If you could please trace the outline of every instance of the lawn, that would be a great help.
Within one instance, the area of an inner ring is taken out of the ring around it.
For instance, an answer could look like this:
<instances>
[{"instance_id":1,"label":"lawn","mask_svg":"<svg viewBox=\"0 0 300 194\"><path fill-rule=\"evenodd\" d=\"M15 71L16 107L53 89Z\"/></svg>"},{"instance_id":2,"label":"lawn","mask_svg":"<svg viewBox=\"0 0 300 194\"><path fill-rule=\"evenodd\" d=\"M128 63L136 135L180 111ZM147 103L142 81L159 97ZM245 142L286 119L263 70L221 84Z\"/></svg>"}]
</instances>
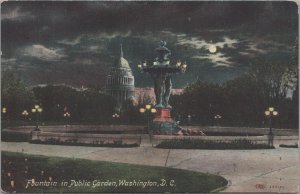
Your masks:
<instances>
[{"instance_id":1,"label":"lawn","mask_svg":"<svg viewBox=\"0 0 300 194\"><path fill-rule=\"evenodd\" d=\"M109 162L93 161L81 159L71 159L67 158L39 156L8 152L2 152L2 169L1 178L2 189L9 192L39 193L44 192L97 192L95 193L112 192L135 193L149 192L153 193L158 192L162 193L166 192L187 193L202 193L209 192L217 188L227 185L227 180L220 176L171 168L140 165L125 164Z\"/></svg>"}]
</instances>

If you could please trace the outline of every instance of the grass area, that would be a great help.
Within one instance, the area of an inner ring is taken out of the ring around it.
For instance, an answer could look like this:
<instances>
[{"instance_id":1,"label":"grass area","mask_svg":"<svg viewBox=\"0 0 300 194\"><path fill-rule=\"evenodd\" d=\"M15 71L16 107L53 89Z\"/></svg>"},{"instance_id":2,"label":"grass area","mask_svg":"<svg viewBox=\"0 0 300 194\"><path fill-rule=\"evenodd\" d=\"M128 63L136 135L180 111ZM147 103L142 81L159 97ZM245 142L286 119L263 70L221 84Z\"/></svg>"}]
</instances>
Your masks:
<instances>
[{"instance_id":1,"label":"grass area","mask_svg":"<svg viewBox=\"0 0 300 194\"><path fill-rule=\"evenodd\" d=\"M214 150L219 149L217 150L234 149L238 149L236 150L243 149L274 149L274 146L270 146L266 144L261 143L257 143L253 141L247 139L235 140L227 142L228 141L215 141L211 140L195 139L172 139L170 140L165 140L156 146L157 148L174 149L209 149Z\"/></svg>"},{"instance_id":2,"label":"grass area","mask_svg":"<svg viewBox=\"0 0 300 194\"><path fill-rule=\"evenodd\" d=\"M290 148L298 148L298 144L291 145L281 144L280 143L279 147Z\"/></svg>"},{"instance_id":3,"label":"grass area","mask_svg":"<svg viewBox=\"0 0 300 194\"><path fill-rule=\"evenodd\" d=\"M187 193L204 193L209 192L217 188L227 185L227 180L219 176L184 170L162 167L126 164L108 162L92 161L80 159L71 159L56 157L37 156L18 153L6 152L2 152L2 169L1 178L2 190L10 192L36 193L49 192L95 192L99 193L104 192L141 193L147 192L153 193L157 192L162 193L166 192ZM29 179L31 184L34 178L34 184L40 186L30 186L26 187ZM40 184L41 180L46 182ZM14 187L11 186L13 180ZM77 181L77 186L74 185ZM60 185L65 182L66 184Z\"/></svg>"}]
</instances>

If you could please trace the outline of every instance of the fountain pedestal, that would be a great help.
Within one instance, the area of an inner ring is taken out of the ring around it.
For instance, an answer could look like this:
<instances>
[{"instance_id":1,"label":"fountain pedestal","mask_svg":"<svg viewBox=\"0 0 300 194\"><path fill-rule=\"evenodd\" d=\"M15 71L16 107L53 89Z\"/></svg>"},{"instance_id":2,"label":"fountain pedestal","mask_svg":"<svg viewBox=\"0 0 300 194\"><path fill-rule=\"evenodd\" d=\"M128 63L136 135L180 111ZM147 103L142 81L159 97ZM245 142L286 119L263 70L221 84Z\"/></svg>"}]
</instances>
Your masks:
<instances>
[{"instance_id":1,"label":"fountain pedestal","mask_svg":"<svg viewBox=\"0 0 300 194\"><path fill-rule=\"evenodd\" d=\"M155 113L154 118L151 123L150 130L154 131L153 132L153 134L171 134L178 131L177 127L177 123L172 119L171 114L171 109L169 108L156 108L157 112Z\"/></svg>"}]
</instances>

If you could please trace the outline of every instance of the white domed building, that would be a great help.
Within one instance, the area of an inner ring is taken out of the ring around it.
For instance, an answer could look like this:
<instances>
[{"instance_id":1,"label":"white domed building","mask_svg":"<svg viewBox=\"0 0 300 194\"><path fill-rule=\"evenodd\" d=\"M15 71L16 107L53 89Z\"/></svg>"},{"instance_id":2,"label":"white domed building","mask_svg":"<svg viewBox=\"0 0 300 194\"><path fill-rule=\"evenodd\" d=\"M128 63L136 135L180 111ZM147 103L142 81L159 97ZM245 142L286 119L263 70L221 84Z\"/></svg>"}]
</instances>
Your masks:
<instances>
[{"instance_id":1,"label":"white domed building","mask_svg":"<svg viewBox=\"0 0 300 194\"><path fill-rule=\"evenodd\" d=\"M121 46L121 51L120 56L114 63L106 80L106 92L109 96L110 95L116 99L118 104L116 108L119 110L121 110L123 104L126 100L135 98L134 97L135 92L134 81L134 77L132 73L132 71L128 62L123 56L122 44Z\"/></svg>"}]
</instances>

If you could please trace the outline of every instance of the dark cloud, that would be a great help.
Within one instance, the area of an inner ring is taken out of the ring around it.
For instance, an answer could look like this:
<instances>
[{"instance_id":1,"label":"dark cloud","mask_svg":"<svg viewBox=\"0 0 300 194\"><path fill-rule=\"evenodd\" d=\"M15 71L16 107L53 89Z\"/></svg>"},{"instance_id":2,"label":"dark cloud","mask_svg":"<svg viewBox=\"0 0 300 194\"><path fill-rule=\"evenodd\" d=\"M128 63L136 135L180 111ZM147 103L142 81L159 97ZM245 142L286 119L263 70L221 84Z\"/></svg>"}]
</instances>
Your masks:
<instances>
[{"instance_id":1,"label":"dark cloud","mask_svg":"<svg viewBox=\"0 0 300 194\"><path fill-rule=\"evenodd\" d=\"M176 86L181 87L190 81L201 79L218 82L230 79L246 71L254 58L262 56L280 56L275 59L286 62L290 61L290 56L298 27L297 3L291 2L268 1L238 2L217 1L207 2L185 1L179 2L158 1L146 2L128 1L120 2L90 1L86 2L66 1L33 1L29 2L11 1L2 3L1 12L2 70L9 68L15 69L29 84L61 82L78 85L94 83L103 85L105 76L114 60L119 55L119 44L123 43L125 56L129 61L135 74L138 86L151 84L150 78L142 79L143 75L137 72L136 64L145 59L151 61L154 57L154 49L160 39L166 40L171 51L174 62L179 59L187 61L190 68L184 76L176 76ZM210 45L216 46L218 52L212 55L207 52ZM32 74L40 74L32 79Z\"/></svg>"}]
</instances>

